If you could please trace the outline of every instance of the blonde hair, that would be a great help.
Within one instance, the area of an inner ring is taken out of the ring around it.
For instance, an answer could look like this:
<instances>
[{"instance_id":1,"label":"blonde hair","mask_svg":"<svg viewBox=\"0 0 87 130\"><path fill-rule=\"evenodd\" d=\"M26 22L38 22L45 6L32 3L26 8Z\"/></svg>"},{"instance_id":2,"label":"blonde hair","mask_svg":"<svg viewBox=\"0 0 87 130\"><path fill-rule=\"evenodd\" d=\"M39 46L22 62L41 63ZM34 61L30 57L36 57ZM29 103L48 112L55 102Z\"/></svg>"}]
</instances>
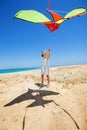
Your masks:
<instances>
[{"instance_id":1,"label":"blonde hair","mask_svg":"<svg viewBox=\"0 0 87 130\"><path fill-rule=\"evenodd\" d=\"M46 53L46 50L42 50L44 51L41 51L41 56L44 57L43 54L44 53Z\"/></svg>"}]
</instances>

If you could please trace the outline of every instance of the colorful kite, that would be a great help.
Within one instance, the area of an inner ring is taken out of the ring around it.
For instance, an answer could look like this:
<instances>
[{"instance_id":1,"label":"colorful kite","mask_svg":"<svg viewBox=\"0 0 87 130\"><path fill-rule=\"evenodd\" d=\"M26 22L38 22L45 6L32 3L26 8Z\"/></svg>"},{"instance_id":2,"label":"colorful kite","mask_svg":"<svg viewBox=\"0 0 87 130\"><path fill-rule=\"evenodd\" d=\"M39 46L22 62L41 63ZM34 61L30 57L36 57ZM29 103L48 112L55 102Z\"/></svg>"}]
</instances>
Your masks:
<instances>
[{"instance_id":1,"label":"colorful kite","mask_svg":"<svg viewBox=\"0 0 87 130\"><path fill-rule=\"evenodd\" d=\"M50 9L47 9L47 13L48 11L51 15L53 19L54 20L51 20L48 18L43 14L37 11L33 10L22 10L18 12L15 16L15 18L16 18L30 22L35 23L43 24L46 25L47 29L48 28L50 32L52 32L57 29L59 28L59 27L63 22L76 16L81 16L87 13L87 9L85 8L79 8L75 9L71 11L68 13L63 17L58 14L54 12L49 10Z\"/></svg>"}]
</instances>

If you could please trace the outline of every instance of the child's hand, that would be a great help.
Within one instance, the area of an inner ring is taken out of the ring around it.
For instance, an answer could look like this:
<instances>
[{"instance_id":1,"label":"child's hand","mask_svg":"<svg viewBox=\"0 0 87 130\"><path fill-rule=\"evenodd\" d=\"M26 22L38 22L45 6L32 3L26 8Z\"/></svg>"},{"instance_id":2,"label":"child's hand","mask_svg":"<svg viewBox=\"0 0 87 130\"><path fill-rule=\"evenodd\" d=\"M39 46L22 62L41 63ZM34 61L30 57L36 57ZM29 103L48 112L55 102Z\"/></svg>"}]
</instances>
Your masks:
<instances>
[{"instance_id":1,"label":"child's hand","mask_svg":"<svg viewBox=\"0 0 87 130\"><path fill-rule=\"evenodd\" d=\"M51 48L48 48L48 51L51 51Z\"/></svg>"}]
</instances>

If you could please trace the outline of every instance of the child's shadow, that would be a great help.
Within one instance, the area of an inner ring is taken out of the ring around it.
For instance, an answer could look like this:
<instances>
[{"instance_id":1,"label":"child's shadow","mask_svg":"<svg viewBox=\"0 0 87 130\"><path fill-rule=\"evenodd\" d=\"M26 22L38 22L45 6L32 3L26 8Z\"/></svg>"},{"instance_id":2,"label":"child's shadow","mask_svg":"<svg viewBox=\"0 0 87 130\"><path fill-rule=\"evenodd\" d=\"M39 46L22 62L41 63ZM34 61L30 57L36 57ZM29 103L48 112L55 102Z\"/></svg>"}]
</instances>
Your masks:
<instances>
[{"instance_id":1,"label":"child's shadow","mask_svg":"<svg viewBox=\"0 0 87 130\"><path fill-rule=\"evenodd\" d=\"M40 83L35 83L35 86L36 84L39 88L40 89L48 85L43 85Z\"/></svg>"}]
</instances>

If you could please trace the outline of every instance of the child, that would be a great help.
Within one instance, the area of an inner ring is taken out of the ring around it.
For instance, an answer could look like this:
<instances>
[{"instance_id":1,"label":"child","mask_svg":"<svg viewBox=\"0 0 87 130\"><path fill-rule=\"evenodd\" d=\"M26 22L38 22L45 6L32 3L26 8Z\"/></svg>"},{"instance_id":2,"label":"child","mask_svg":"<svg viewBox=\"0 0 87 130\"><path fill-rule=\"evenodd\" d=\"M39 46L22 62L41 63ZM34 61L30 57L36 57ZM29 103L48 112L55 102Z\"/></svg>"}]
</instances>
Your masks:
<instances>
[{"instance_id":1,"label":"child","mask_svg":"<svg viewBox=\"0 0 87 130\"><path fill-rule=\"evenodd\" d=\"M43 63L42 61L41 72L41 86L45 85L44 84L44 75L48 76L47 77L47 83L48 81L47 87L49 87L50 86L49 81L50 83L49 72L49 62L48 64L50 56L50 49L51 51L50 47L46 53L46 51L42 51Z\"/></svg>"}]
</instances>

